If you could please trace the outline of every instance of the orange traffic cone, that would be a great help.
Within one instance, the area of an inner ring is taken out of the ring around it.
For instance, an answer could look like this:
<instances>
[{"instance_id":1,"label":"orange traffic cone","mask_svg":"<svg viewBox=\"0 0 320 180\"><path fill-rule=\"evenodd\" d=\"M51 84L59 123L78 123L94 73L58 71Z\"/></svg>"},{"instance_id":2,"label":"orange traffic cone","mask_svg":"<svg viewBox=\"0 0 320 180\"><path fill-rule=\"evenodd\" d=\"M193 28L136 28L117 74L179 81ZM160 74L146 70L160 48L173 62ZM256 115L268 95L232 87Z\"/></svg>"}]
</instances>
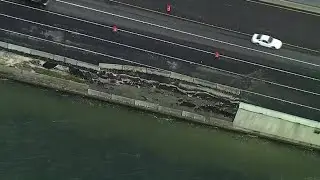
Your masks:
<instances>
[{"instance_id":1,"label":"orange traffic cone","mask_svg":"<svg viewBox=\"0 0 320 180\"><path fill-rule=\"evenodd\" d=\"M220 56L219 52L215 52L215 58L217 58L217 60Z\"/></svg>"},{"instance_id":2,"label":"orange traffic cone","mask_svg":"<svg viewBox=\"0 0 320 180\"><path fill-rule=\"evenodd\" d=\"M117 26L115 24L112 28L113 33L114 32L117 32L118 30Z\"/></svg>"},{"instance_id":3,"label":"orange traffic cone","mask_svg":"<svg viewBox=\"0 0 320 180\"><path fill-rule=\"evenodd\" d=\"M171 5L169 4L167 4L166 9L167 13L169 14L171 11Z\"/></svg>"}]
</instances>

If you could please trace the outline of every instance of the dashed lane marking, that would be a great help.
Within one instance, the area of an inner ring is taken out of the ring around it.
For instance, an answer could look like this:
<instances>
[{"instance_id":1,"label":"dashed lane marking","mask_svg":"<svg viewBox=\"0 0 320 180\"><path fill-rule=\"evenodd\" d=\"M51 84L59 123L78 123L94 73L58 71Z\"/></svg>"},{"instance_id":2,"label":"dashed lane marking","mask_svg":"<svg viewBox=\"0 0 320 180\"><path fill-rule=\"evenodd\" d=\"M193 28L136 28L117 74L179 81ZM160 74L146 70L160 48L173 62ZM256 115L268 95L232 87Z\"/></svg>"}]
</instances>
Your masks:
<instances>
[{"instance_id":1,"label":"dashed lane marking","mask_svg":"<svg viewBox=\"0 0 320 180\"><path fill-rule=\"evenodd\" d=\"M90 50L78 47L57 42L45 39L40 38L33 36L17 32L5 29L0 28L0 30L6 32L14 34L19 34L17 35L25 36L29 38L37 39L38 40L47 42L59 45L66 47L72 48L90 53L97 54L106 57L116 59L122 61L127 62L138 65L151 68L162 70L165 70L160 68L159 68L148 65L147 65L129 60L119 57L113 56L106 54ZM306 108L318 111L320 111L320 109L318 108L297 103L291 101L285 100L271 96L258 93L251 91L250 91L237 88L234 88L247 93L256 95L283 102L295 105Z\"/></svg>"}]
</instances>

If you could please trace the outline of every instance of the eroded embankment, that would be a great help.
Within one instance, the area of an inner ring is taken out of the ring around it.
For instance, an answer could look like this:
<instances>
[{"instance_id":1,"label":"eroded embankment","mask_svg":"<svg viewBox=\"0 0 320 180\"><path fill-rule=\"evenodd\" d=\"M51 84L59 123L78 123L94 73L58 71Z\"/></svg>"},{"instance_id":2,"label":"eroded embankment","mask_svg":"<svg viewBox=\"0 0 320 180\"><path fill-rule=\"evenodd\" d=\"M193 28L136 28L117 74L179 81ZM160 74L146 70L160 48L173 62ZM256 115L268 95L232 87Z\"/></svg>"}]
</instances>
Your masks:
<instances>
[{"instance_id":1,"label":"eroded embankment","mask_svg":"<svg viewBox=\"0 0 320 180\"><path fill-rule=\"evenodd\" d=\"M214 89L199 83L192 82L174 77L163 76L156 73L145 73L135 70L140 67L128 66L119 69L119 65L107 65L109 68L85 68L77 66L64 62L58 64L58 62L43 58L1 50L0 53L0 76L3 78L8 78L34 84L97 98L109 101L176 116L184 118L198 122L213 125L217 125L222 124L231 128L233 119L236 113L238 106L238 94L219 88Z\"/></svg>"}]
</instances>

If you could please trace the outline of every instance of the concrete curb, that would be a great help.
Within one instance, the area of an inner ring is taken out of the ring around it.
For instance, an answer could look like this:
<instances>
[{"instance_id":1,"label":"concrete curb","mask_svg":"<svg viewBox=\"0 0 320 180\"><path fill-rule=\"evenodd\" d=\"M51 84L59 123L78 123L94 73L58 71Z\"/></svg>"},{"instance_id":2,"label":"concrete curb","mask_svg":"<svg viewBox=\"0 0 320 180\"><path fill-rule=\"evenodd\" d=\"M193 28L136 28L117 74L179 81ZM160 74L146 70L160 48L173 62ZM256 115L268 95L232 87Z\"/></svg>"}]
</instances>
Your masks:
<instances>
[{"instance_id":1,"label":"concrete curb","mask_svg":"<svg viewBox=\"0 0 320 180\"><path fill-rule=\"evenodd\" d=\"M282 119L282 120L303 125L310 127L320 128L320 122L309 119L304 118L276 111L268 109L253 105L244 103L240 103L239 105L239 109L241 109L257 113L265 115L271 117L277 117L278 119Z\"/></svg>"},{"instance_id":2,"label":"concrete curb","mask_svg":"<svg viewBox=\"0 0 320 180\"><path fill-rule=\"evenodd\" d=\"M150 102L133 99L125 97L107 93L92 89L88 88L87 95L98 99L104 100L115 103L133 107L140 109L146 110L162 114L164 114L179 118L190 120L190 121L202 124L209 125L217 126L231 129L232 122L231 124L231 122L227 123L228 122L221 123L217 122L215 118L211 117L207 117L196 113L171 108L162 106L158 104L150 103Z\"/></svg>"}]
</instances>

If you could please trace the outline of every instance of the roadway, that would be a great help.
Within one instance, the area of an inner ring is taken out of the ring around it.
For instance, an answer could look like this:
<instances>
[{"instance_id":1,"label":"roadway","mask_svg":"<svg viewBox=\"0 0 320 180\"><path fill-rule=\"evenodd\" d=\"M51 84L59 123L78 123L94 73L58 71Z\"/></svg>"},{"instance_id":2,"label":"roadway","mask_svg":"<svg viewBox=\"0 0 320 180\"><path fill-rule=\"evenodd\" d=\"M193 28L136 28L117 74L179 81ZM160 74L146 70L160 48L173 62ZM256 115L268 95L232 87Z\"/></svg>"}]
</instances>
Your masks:
<instances>
[{"instance_id":1,"label":"roadway","mask_svg":"<svg viewBox=\"0 0 320 180\"><path fill-rule=\"evenodd\" d=\"M314 41L315 36L320 32L319 14L312 14L305 12L298 12L285 8L281 8L270 5L263 4L256 0L177 0L173 1L161 0L110 0L115 3L120 2L125 3L144 8L160 12L165 12L166 5L169 1L172 5L172 9L171 14L177 16L204 23L221 27L242 33L251 35L254 33L262 33L269 34L280 39L289 44L296 45L307 48L314 49L318 51L320 50L320 41Z\"/></svg>"},{"instance_id":2,"label":"roadway","mask_svg":"<svg viewBox=\"0 0 320 180\"><path fill-rule=\"evenodd\" d=\"M243 45L250 46L239 38L238 42L243 43L240 47L203 38L207 29L191 23L174 20L176 24L186 25L190 28L200 27L203 33L201 37L193 35L162 28L128 19L121 18L108 14L78 7L60 2L52 2L47 9L52 11L34 9L2 1L0 5L0 20L1 26L0 36L1 40L18 44L96 64L100 62L110 63L131 64L153 67L169 70L243 89L241 96L244 101L265 107L313 119L319 117L320 98L320 84L315 73L320 71L316 60L317 54L310 55L305 49L286 47L281 52L267 51L258 47L253 47L254 49L243 49ZM294 61L290 55L296 52L308 57L307 61ZM223 52L223 56L218 61L213 58L213 48ZM114 23L120 24L120 30L116 33L112 32L111 28ZM239 35L228 32L229 40L234 41ZM214 29L209 29L214 34L220 34ZM73 15L84 19L69 17L65 15ZM153 23L160 24L155 17ZM113 10L120 13L118 9L113 6ZM270 62L275 62L273 66L269 66ZM89 7L95 6L104 7L98 4ZM148 14L143 18L153 16ZM260 55L266 52L271 54ZM127 8L123 11L128 13ZM287 68L292 71L283 70ZM226 38L221 35L221 39ZM192 30L196 32L197 28Z\"/></svg>"}]
</instances>

